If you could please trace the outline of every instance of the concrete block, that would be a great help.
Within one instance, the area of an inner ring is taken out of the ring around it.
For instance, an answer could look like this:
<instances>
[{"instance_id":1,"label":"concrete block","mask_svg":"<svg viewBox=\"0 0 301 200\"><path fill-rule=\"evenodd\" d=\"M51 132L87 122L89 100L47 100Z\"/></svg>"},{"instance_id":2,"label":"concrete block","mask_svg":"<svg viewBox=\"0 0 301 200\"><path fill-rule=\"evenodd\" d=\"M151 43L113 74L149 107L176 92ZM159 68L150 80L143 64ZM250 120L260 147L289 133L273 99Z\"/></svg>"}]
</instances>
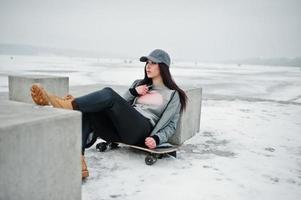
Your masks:
<instances>
[{"instance_id":1,"label":"concrete block","mask_svg":"<svg viewBox=\"0 0 301 200\"><path fill-rule=\"evenodd\" d=\"M30 104L11 101L0 101L0 179L0 199L11 200L39 200L43 199L56 200L81 200L81 163L80 159L81 149L81 113L76 111L71 111L60 109L56 109L49 107L42 107Z\"/></svg>"},{"instance_id":2,"label":"concrete block","mask_svg":"<svg viewBox=\"0 0 301 200\"><path fill-rule=\"evenodd\" d=\"M170 139L169 142L173 144L179 145L183 143L187 140L194 136L199 131L200 125L201 110L202 94L202 88L197 88L183 87L184 92L185 91L188 98L187 106L186 110L182 115L178 124L176 132ZM75 96L79 96L87 94L101 89L105 87L110 87L114 89L118 93L122 96L128 88L127 86L113 85L107 85L93 84L95 85L76 86L70 87L71 94Z\"/></svg>"},{"instance_id":3,"label":"concrete block","mask_svg":"<svg viewBox=\"0 0 301 200\"><path fill-rule=\"evenodd\" d=\"M69 78L67 77L63 77L44 75L11 75L8 77L9 81L9 100L10 100L29 103L33 103L30 93L30 88L33 83L41 83L45 89L53 94L60 96L65 96L69 91Z\"/></svg>"},{"instance_id":4,"label":"concrete block","mask_svg":"<svg viewBox=\"0 0 301 200\"><path fill-rule=\"evenodd\" d=\"M170 143L174 144L179 145L183 143L187 140L191 138L198 132L199 132L200 124L201 111L202 93L202 89L200 88L186 89L184 87L184 91L185 91L188 98L188 100L186 110L181 116L180 120L177 127L176 132L169 140Z\"/></svg>"}]
</instances>

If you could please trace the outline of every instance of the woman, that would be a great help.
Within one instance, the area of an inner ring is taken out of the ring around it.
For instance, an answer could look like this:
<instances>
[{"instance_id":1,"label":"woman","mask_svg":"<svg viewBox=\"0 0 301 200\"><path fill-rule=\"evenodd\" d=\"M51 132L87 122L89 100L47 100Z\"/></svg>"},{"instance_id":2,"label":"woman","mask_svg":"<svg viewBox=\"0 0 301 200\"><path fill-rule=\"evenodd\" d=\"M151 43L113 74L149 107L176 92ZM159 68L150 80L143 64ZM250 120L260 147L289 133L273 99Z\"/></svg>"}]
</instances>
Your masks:
<instances>
[{"instance_id":1,"label":"woman","mask_svg":"<svg viewBox=\"0 0 301 200\"><path fill-rule=\"evenodd\" d=\"M187 98L183 90L178 87L172 78L169 70L170 62L170 57L164 50L156 49L149 54L149 56L144 56L140 58L140 62L147 62L144 69L145 77L141 80L136 80L125 94L123 98L112 89L107 87L103 89L78 98L70 96L63 98L58 97L47 92L43 89L41 85L35 84L31 87L31 94L34 102L40 105L47 105L51 104L53 107L60 108L78 110L82 112L82 156L84 152L89 135L92 131L97 136L109 142L120 142L128 144L144 145L151 149L156 148L156 146L167 141L175 132L180 114L185 109ZM84 178L89 175L83 156L82 157L82 177Z\"/></svg>"}]
</instances>

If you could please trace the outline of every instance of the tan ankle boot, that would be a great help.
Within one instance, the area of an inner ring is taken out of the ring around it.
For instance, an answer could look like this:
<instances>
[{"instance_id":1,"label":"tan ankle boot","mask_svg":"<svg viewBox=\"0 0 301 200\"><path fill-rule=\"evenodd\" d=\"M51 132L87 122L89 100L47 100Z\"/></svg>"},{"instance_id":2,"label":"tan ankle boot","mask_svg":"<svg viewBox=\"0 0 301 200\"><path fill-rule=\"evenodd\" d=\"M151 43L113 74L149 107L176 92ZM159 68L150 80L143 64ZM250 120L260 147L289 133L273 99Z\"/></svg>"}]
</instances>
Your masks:
<instances>
[{"instance_id":1,"label":"tan ankle boot","mask_svg":"<svg viewBox=\"0 0 301 200\"><path fill-rule=\"evenodd\" d=\"M47 105L51 104L53 107L58 108L62 108L66 109L73 110L72 103L71 103L73 100L75 98L70 95L68 95L64 98L59 97L48 93L46 91L40 84L33 84L31 87L31 96L34 102L39 105L44 106L42 105Z\"/></svg>"},{"instance_id":2,"label":"tan ankle boot","mask_svg":"<svg viewBox=\"0 0 301 200\"><path fill-rule=\"evenodd\" d=\"M43 105L48 105L50 104L49 100L46 95L45 95L43 90L41 88L43 87L39 84L33 84L31 87L31 96L33 101L38 105L45 106Z\"/></svg>"},{"instance_id":3,"label":"tan ankle boot","mask_svg":"<svg viewBox=\"0 0 301 200\"><path fill-rule=\"evenodd\" d=\"M31 95L34 102L39 105L50 105L50 104L54 107L58 108L71 109L71 110L73 109L71 101L72 102L74 99L74 97L70 95L65 96L67 97L62 98L51 94L46 92L46 90L39 84L33 84L31 88Z\"/></svg>"},{"instance_id":4,"label":"tan ankle boot","mask_svg":"<svg viewBox=\"0 0 301 200\"><path fill-rule=\"evenodd\" d=\"M69 94L67 95L61 99L68 100L72 100L72 102L75 98L71 95ZM58 96L58 98L59 98L59 97Z\"/></svg>"},{"instance_id":5,"label":"tan ankle boot","mask_svg":"<svg viewBox=\"0 0 301 200\"><path fill-rule=\"evenodd\" d=\"M81 156L82 170L82 179L84 179L89 176L89 171L88 171L86 163L83 155Z\"/></svg>"},{"instance_id":6,"label":"tan ankle boot","mask_svg":"<svg viewBox=\"0 0 301 200\"><path fill-rule=\"evenodd\" d=\"M63 99L51 94L47 94L49 101L52 106L56 108L60 108L73 110L72 103L73 99L67 98L68 99Z\"/></svg>"}]
</instances>

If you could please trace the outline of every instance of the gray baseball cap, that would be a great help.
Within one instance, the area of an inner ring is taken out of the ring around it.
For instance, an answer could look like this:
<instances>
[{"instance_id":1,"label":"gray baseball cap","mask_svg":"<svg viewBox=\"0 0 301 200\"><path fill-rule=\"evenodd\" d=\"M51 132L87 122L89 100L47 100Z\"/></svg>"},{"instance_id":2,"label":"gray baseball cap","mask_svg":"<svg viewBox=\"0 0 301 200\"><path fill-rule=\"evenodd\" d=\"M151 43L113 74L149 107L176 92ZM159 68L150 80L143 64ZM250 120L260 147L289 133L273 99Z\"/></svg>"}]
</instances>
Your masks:
<instances>
[{"instance_id":1,"label":"gray baseball cap","mask_svg":"<svg viewBox=\"0 0 301 200\"><path fill-rule=\"evenodd\" d=\"M171 60L169 55L168 54L168 53L163 50L160 49L156 49L154 50L147 56L142 56L140 59L141 62L147 62L148 60L158 63L162 63L166 64L169 68Z\"/></svg>"}]
</instances>

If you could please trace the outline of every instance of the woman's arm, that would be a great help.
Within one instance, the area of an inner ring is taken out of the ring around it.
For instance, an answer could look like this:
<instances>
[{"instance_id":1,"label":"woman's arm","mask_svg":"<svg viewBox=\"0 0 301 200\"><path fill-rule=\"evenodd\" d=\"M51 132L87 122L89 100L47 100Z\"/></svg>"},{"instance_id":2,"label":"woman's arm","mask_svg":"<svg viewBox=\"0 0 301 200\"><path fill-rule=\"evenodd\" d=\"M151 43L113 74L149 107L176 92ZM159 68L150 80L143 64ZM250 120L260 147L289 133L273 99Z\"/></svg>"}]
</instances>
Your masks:
<instances>
[{"instance_id":1,"label":"woman's arm","mask_svg":"<svg viewBox=\"0 0 301 200\"><path fill-rule=\"evenodd\" d=\"M163 143L167 142L170 137L175 133L180 116L180 113L181 105L178 93L176 92L174 96L166 109L160 119L156 126L152 132L150 137L152 137L156 142L156 146Z\"/></svg>"},{"instance_id":2,"label":"woman's arm","mask_svg":"<svg viewBox=\"0 0 301 200\"><path fill-rule=\"evenodd\" d=\"M137 95L138 97L138 93L135 93L136 89L135 91L135 88L140 81L141 80L135 80L127 91L124 93L123 98L128 102L133 102L133 100L134 100Z\"/></svg>"},{"instance_id":3,"label":"woman's arm","mask_svg":"<svg viewBox=\"0 0 301 200\"><path fill-rule=\"evenodd\" d=\"M177 126L178 121L180 117L180 108L179 106L178 113L177 111L167 125L158 131L153 137L157 136L159 139L159 143L156 145L161 144L167 142L170 137L175 133Z\"/></svg>"}]
</instances>

